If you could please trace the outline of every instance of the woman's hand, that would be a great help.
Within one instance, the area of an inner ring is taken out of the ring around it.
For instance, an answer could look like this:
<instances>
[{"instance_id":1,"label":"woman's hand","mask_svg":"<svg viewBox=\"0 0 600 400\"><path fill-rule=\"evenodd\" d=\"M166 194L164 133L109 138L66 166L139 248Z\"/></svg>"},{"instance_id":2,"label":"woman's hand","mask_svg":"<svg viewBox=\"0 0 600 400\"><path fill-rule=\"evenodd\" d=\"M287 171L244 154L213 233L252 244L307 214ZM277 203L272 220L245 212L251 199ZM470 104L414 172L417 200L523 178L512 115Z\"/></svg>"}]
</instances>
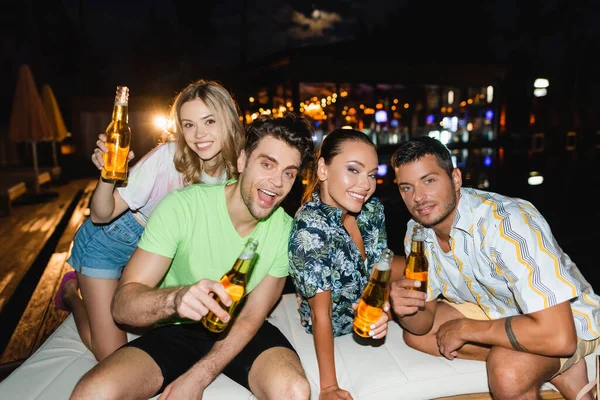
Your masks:
<instances>
[{"instance_id":1,"label":"woman's hand","mask_svg":"<svg viewBox=\"0 0 600 400\"><path fill-rule=\"evenodd\" d=\"M389 318L388 312L390 309L390 305L388 301L386 301L383 306L383 312L379 320L372 324L370 328L371 328L368 335L374 339L381 339L387 335L387 331ZM356 311L358 307L358 303L353 303L352 308Z\"/></svg>"},{"instance_id":2,"label":"woman's hand","mask_svg":"<svg viewBox=\"0 0 600 400\"><path fill-rule=\"evenodd\" d=\"M341 389L336 385L334 385L321 390L319 396L319 400L353 400L352 396L348 391Z\"/></svg>"},{"instance_id":3,"label":"woman's hand","mask_svg":"<svg viewBox=\"0 0 600 400\"><path fill-rule=\"evenodd\" d=\"M94 151L91 158L93 163L99 169L97 170L102 170L104 165L103 154L108 152L108 148L105 143L106 141L106 134L100 134L96 143L97 147ZM128 155L128 162L134 158L134 154L131 150Z\"/></svg>"}]
</instances>

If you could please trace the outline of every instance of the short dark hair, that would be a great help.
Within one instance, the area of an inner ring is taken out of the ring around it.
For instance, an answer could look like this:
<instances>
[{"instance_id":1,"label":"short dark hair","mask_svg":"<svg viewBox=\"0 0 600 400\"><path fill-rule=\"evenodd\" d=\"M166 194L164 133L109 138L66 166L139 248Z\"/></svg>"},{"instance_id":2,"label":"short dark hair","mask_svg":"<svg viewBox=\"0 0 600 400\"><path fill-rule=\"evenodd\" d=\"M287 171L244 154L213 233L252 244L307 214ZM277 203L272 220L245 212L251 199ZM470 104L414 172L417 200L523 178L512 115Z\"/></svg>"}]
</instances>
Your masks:
<instances>
[{"instance_id":1,"label":"short dark hair","mask_svg":"<svg viewBox=\"0 0 600 400\"><path fill-rule=\"evenodd\" d=\"M315 152L310 122L306 118L287 111L282 117L275 117L267 115L260 115L246 128L246 143L244 149L248 158L255 149L262 138L270 136L283 141L293 148L299 151L301 158L300 171L302 172L306 166L312 164Z\"/></svg>"},{"instance_id":2,"label":"short dark hair","mask_svg":"<svg viewBox=\"0 0 600 400\"><path fill-rule=\"evenodd\" d=\"M375 149L375 146L371 138L361 131L350 129L337 128L328 133L324 138L322 142L315 158L317 160L322 157L326 165L330 165L333 158L341 152L343 143L350 141L361 142L370 145ZM308 183L305 189L302 199L303 203L311 200L313 192L317 190L319 182L317 174L317 168L313 168L307 175L307 179Z\"/></svg>"},{"instance_id":3,"label":"short dark hair","mask_svg":"<svg viewBox=\"0 0 600 400\"><path fill-rule=\"evenodd\" d=\"M449 149L437 139L427 136L421 136L402 143L394 153L391 159L391 164L393 168L397 168L403 165L411 163L416 161L427 155L435 155L438 164L451 178L454 167Z\"/></svg>"}]
</instances>

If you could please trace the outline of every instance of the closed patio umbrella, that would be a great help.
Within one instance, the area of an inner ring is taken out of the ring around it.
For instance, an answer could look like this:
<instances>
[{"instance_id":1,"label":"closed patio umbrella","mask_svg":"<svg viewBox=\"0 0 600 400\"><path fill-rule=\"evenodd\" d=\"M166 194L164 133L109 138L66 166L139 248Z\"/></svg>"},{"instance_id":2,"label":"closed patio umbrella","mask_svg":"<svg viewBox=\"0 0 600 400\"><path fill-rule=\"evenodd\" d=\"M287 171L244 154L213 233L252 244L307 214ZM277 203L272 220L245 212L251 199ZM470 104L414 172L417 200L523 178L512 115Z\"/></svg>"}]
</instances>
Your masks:
<instances>
[{"instance_id":1,"label":"closed patio umbrella","mask_svg":"<svg viewBox=\"0 0 600 400\"><path fill-rule=\"evenodd\" d=\"M62 142L67 137L68 132L59 107L53 91L49 84L43 84L41 90L41 97L42 103L53 132L53 136L52 147L54 168L60 171L57 154L56 145L57 142Z\"/></svg>"},{"instance_id":2,"label":"closed patio umbrella","mask_svg":"<svg viewBox=\"0 0 600 400\"><path fill-rule=\"evenodd\" d=\"M9 138L15 142L27 142L32 144L33 166L35 177L34 188L35 192L39 192L39 185L37 179L39 175L39 170L36 143L43 141L51 141L54 137L52 129L45 112L32 74L28 65L24 64L19 67L15 93L14 93L9 125Z\"/></svg>"}]
</instances>

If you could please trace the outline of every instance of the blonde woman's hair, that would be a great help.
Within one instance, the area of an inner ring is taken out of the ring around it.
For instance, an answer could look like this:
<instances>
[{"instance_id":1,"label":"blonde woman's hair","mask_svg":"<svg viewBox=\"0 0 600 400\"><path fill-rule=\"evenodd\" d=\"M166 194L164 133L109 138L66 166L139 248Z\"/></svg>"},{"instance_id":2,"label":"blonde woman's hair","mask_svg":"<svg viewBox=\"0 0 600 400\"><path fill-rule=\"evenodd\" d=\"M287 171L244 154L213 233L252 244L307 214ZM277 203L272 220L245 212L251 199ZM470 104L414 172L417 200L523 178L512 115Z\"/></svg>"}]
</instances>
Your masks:
<instances>
[{"instance_id":1,"label":"blonde woman's hair","mask_svg":"<svg viewBox=\"0 0 600 400\"><path fill-rule=\"evenodd\" d=\"M223 139L221 152L218 156L225 165L227 173L227 179L238 178L237 159L245 143L245 130L240 119L241 113L239 107L228 91L216 81L204 80L199 80L190 84L176 96L171 109L171 119L174 123L176 150L174 158L175 169L182 174L185 185L201 182L202 171L204 170L204 162L187 144L184 137L181 122L180 111L183 104L195 99L201 99L213 113Z\"/></svg>"}]
</instances>

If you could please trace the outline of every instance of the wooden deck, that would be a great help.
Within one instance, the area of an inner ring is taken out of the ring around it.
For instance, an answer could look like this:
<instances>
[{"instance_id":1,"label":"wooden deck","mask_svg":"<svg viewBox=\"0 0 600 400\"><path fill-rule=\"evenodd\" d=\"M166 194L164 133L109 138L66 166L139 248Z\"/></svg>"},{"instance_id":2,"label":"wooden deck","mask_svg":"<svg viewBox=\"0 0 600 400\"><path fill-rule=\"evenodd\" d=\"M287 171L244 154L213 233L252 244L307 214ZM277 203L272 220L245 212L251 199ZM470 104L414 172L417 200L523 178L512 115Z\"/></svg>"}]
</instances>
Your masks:
<instances>
[{"instance_id":1,"label":"wooden deck","mask_svg":"<svg viewBox=\"0 0 600 400\"><path fill-rule=\"evenodd\" d=\"M66 261L75 232L86 217L90 197L95 187L96 180L74 180L66 185L52 189L56 196L42 202L19 205L13 208L12 216L0 218L0 254L6 262L0 266L0 313L5 321L14 319L18 321L2 353L0 364L8 364L16 366L34 352L64 319L69 314L55 309L52 301L64 272L69 268ZM44 258L43 266L34 264ZM26 303L24 307L18 303Z\"/></svg>"}]
</instances>

